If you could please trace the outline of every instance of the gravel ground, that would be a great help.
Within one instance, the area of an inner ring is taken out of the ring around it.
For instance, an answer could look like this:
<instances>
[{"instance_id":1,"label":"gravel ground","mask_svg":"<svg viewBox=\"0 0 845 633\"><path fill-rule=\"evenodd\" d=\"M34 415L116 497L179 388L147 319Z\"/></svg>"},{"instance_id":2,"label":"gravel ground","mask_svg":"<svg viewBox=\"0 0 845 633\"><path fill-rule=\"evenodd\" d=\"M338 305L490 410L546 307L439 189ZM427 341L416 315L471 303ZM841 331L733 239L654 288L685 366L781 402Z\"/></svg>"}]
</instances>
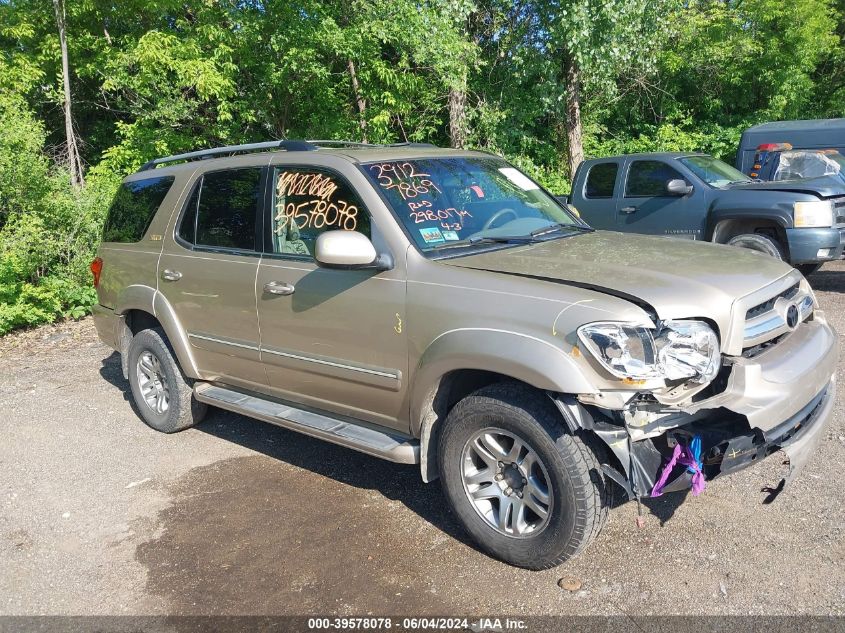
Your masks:
<instances>
[{"instance_id":1,"label":"gravel ground","mask_svg":"<svg viewBox=\"0 0 845 633\"><path fill-rule=\"evenodd\" d=\"M821 447L799 479L771 505L762 505L763 487L777 483L785 469L776 456L751 469L712 482L700 498L671 495L649 504L645 529L636 530L634 503L614 507L608 527L582 556L552 571L530 572L506 566L478 552L446 510L438 484L422 485L416 467L395 465L217 410L200 427L170 437L148 429L134 414L117 356L98 341L90 319L16 334L0 340L0 614L377 614L591 615L804 614L845 615L845 476L845 423L841 399ZM828 265L811 278L825 312L840 332L845 331L845 261ZM574 591L559 588L565 578Z\"/></svg>"}]
</instances>

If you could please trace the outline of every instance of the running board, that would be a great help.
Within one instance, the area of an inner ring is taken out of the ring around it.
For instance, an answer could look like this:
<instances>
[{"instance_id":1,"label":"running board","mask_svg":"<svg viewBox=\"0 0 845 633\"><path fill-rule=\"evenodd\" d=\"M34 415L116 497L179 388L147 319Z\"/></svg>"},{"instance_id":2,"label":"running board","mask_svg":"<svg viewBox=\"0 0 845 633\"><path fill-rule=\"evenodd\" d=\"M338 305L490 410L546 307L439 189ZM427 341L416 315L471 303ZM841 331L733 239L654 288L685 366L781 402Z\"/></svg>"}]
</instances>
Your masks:
<instances>
[{"instance_id":1,"label":"running board","mask_svg":"<svg viewBox=\"0 0 845 633\"><path fill-rule=\"evenodd\" d=\"M199 401L223 409L254 418L393 462L411 464L419 463L419 443L415 440L339 419L275 401L206 383L195 383L194 396Z\"/></svg>"}]
</instances>

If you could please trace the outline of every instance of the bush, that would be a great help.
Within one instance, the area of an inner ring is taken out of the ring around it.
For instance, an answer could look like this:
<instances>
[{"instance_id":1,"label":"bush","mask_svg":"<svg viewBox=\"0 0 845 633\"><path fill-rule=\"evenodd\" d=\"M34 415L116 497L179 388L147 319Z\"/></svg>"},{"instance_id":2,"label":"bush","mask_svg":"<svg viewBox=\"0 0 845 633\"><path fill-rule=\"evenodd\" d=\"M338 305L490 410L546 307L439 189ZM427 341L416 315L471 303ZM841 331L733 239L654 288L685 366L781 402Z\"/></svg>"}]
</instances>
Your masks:
<instances>
[{"instance_id":1,"label":"bush","mask_svg":"<svg viewBox=\"0 0 845 633\"><path fill-rule=\"evenodd\" d=\"M23 104L0 93L0 128L9 132L0 137L0 336L16 328L48 323L63 317L80 318L89 313L96 299L88 268L100 236L105 210L116 185L116 176L96 175L83 190L74 190L66 171L52 167L43 152L44 132Z\"/></svg>"}]
</instances>

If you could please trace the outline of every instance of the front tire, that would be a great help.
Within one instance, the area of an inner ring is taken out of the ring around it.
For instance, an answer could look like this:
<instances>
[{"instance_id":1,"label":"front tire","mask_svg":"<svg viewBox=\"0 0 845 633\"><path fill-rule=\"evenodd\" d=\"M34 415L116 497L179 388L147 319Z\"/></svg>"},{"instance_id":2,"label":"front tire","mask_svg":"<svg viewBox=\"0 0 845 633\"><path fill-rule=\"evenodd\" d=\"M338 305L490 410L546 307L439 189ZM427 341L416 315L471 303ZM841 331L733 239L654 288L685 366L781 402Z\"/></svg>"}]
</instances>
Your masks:
<instances>
[{"instance_id":1,"label":"front tire","mask_svg":"<svg viewBox=\"0 0 845 633\"><path fill-rule=\"evenodd\" d=\"M166 433L173 433L190 427L200 422L207 412L207 405L199 402L193 397L192 386L182 372L164 332L161 328L143 330L134 336L129 346L128 355L129 381L136 407L145 423L153 429Z\"/></svg>"},{"instance_id":2,"label":"front tire","mask_svg":"<svg viewBox=\"0 0 845 633\"><path fill-rule=\"evenodd\" d=\"M448 415L439 439L439 466L442 485L453 512L480 547L493 556L512 565L537 570L551 568L580 553L598 534L606 522L610 503L610 489L604 478L596 455L580 436L571 434L562 423L560 414L544 394L516 383L500 383L483 388L460 401Z\"/></svg>"}]
</instances>

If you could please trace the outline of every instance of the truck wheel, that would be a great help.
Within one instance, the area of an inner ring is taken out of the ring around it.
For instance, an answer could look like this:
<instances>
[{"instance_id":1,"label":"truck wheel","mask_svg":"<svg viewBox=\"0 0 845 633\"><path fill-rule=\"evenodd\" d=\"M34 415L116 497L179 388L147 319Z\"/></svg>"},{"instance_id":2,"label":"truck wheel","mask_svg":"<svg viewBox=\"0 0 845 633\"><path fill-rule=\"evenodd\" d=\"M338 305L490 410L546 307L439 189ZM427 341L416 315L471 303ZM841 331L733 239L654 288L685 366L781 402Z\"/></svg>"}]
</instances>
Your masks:
<instances>
[{"instance_id":1,"label":"truck wheel","mask_svg":"<svg viewBox=\"0 0 845 633\"><path fill-rule=\"evenodd\" d=\"M136 406L146 424L156 430L167 433L173 433L190 427L200 422L207 412L207 406L193 398L193 391L188 379L183 375L167 338L161 328L143 330L134 336L129 346L128 353L129 381Z\"/></svg>"},{"instance_id":2,"label":"truck wheel","mask_svg":"<svg viewBox=\"0 0 845 633\"><path fill-rule=\"evenodd\" d=\"M549 399L539 392L515 383L500 383L483 388L460 401L448 415L439 439L439 469L444 491L454 513L479 545L491 555L510 564L536 570L551 568L580 553L598 534L606 522L610 503L610 484L605 480L596 455L580 436L571 434L562 423L560 414Z\"/></svg>"},{"instance_id":3,"label":"truck wheel","mask_svg":"<svg viewBox=\"0 0 845 633\"><path fill-rule=\"evenodd\" d=\"M807 277L816 272L822 267L822 264L801 264L794 267L801 272L804 277Z\"/></svg>"},{"instance_id":4,"label":"truck wheel","mask_svg":"<svg viewBox=\"0 0 845 633\"><path fill-rule=\"evenodd\" d=\"M727 243L727 245L735 246L766 254L777 259L783 260L783 253L779 244L774 240L764 235L758 234L741 234L730 239Z\"/></svg>"}]
</instances>

